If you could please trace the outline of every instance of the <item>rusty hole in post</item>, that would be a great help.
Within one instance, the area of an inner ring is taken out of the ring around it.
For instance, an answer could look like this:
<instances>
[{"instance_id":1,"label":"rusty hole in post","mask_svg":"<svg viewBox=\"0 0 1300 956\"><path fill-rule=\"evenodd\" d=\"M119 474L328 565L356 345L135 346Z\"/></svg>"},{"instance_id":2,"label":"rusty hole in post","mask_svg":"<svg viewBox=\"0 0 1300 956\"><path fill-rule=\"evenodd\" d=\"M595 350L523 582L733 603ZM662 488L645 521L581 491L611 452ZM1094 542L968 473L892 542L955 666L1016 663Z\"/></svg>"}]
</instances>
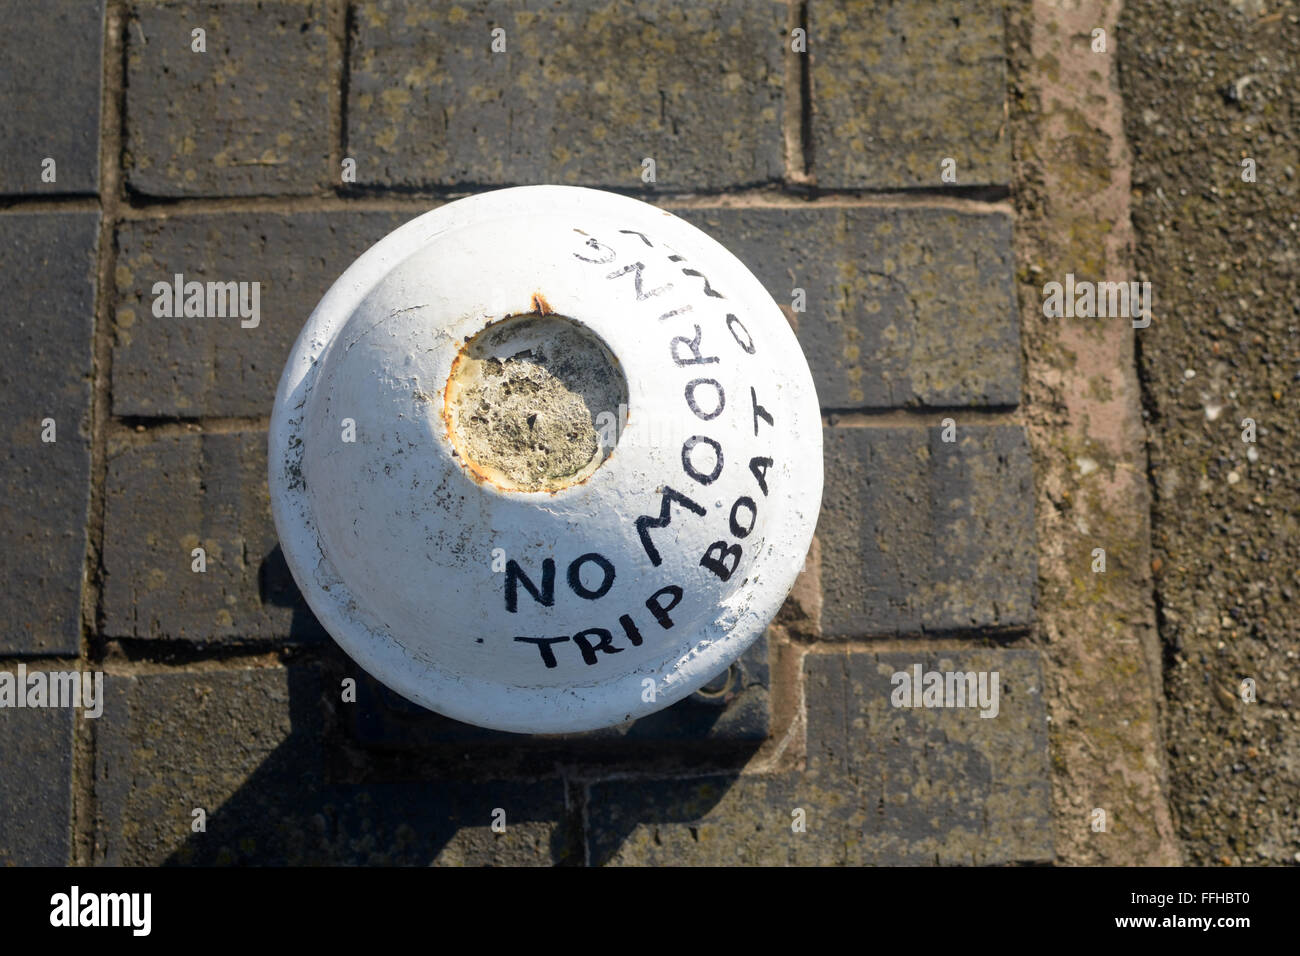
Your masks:
<instances>
[{"instance_id":1,"label":"rusty hole in post","mask_svg":"<svg viewBox=\"0 0 1300 956\"><path fill-rule=\"evenodd\" d=\"M444 394L444 418L455 454L476 479L509 491L557 491L585 481L606 461L617 443L620 409L626 409L629 389L620 363L602 340L580 322L554 313L540 292L532 296L533 312L510 316L490 324L467 341L453 363Z\"/></svg>"}]
</instances>

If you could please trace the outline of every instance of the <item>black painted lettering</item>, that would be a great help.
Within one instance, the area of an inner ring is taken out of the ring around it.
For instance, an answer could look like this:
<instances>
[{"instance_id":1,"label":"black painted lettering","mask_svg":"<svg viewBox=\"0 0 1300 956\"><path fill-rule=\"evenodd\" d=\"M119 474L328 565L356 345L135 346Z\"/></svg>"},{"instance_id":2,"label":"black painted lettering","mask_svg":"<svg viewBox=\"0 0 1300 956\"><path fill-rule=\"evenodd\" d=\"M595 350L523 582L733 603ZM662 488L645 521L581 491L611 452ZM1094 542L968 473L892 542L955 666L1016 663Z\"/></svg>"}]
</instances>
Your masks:
<instances>
[{"instance_id":1,"label":"black painted lettering","mask_svg":"<svg viewBox=\"0 0 1300 956\"><path fill-rule=\"evenodd\" d=\"M691 477L702 485L708 485L718 478L723 468L724 458L720 443L709 437L696 435L688 439L683 446L681 456L683 469ZM715 457L715 462L712 470L708 475L697 470L692 461L692 453L696 446L702 443L711 446Z\"/></svg>"},{"instance_id":2,"label":"black painted lettering","mask_svg":"<svg viewBox=\"0 0 1300 956\"><path fill-rule=\"evenodd\" d=\"M694 325L694 338L682 336L674 337L670 343L670 351L674 364L679 367L692 365L718 363L720 359L716 356L705 357L701 354L700 347L702 332L700 326ZM679 357L678 343L685 344L690 349L691 357L687 358Z\"/></svg>"},{"instance_id":3,"label":"black painted lettering","mask_svg":"<svg viewBox=\"0 0 1300 956\"><path fill-rule=\"evenodd\" d=\"M656 296L672 288L672 282L647 291L643 290L643 284L642 273L645 267L643 263L638 261L608 274L606 279L613 279L631 272L634 273L634 287L637 300L643 301L651 297Z\"/></svg>"},{"instance_id":4,"label":"black painted lettering","mask_svg":"<svg viewBox=\"0 0 1300 956\"><path fill-rule=\"evenodd\" d=\"M716 541L708 548L700 561L700 565L711 571L721 580L725 582L730 578L738 565L742 552L741 546L737 544L729 546L723 541ZM731 563L729 567L725 563L727 558L731 558Z\"/></svg>"},{"instance_id":5,"label":"black painted lettering","mask_svg":"<svg viewBox=\"0 0 1300 956\"><path fill-rule=\"evenodd\" d=\"M597 652L609 654L619 653L623 649L612 646L612 634L604 628L591 628L573 635L573 640L580 648L584 662L588 665L595 665L598 661ZM588 640L589 636L597 636L598 640L594 645Z\"/></svg>"},{"instance_id":6,"label":"black painted lettering","mask_svg":"<svg viewBox=\"0 0 1300 956\"><path fill-rule=\"evenodd\" d=\"M641 238L644 243L647 247L653 247L653 243L643 234L635 230L621 229L618 231L622 234L628 234L635 235Z\"/></svg>"},{"instance_id":7,"label":"black painted lettering","mask_svg":"<svg viewBox=\"0 0 1300 956\"><path fill-rule=\"evenodd\" d=\"M640 646L643 642L643 638L630 615L624 614L619 617L619 622L622 627L627 638L633 646Z\"/></svg>"},{"instance_id":8,"label":"black painted lettering","mask_svg":"<svg viewBox=\"0 0 1300 956\"><path fill-rule=\"evenodd\" d=\"M552 638L534 638L515 636L514 641L535 644L539 648L543 662L546 668L551 669L557 667L557 662L550 645L571 640L568 636Z\"/></svg>"},{"instance_id":9,"label":"black painted lettering","mask_svg":"<svg viewBox=\"0 0 1300 956\"><path fill-rule=\"evenodd\" d=\"M587 257L579 253L573 253L574 257L588 263L597 264L607 264L611 262L616 258L616 254L613 249L600 243L593 238L588 238L585 245L595 251L604 249L606 254L596 258Z\"/></svg>"},{"instance_id":10,"label":"black painted lettering","mask_svg":"<svg viewBox=\"0 0 1300 956\"><path fill-rule=\"evenodd\" d=\"M647 608L652 614L661 627L666 630L671 629L674 625L668 613L678 605L682 599L684 593L682 587L675 585L668 585L655 592L645 603ZM660 598L668 594L672 599L668 604L661 603Z\"/></svg>"},{"instance_id":11,"label":"black painted lettering","mask_svg":"<svg viewBox=\"0 0 1300 956\"><path fill-rule=\"evenodd\" d=\"M768 488L766 480L766 476L767 470L773 465L773 459L766 457L753 457L749 463L749 469L754 476L764 496L768 495Z\"/></svg>"},{"instance_id":12,"label":"black painted lettering","mask_svg":"<svg viewBox=\"0 0 1300 956\"><path fill-rule=\"evenodd\" d=\"M729 518L729 524L732 534L739 539L745 538L752 532L756 519L756 503L747 496L742 496L733 503ZM742 509L749 511L748 525L742 525L738 519L738 513Z\"/></svg>"},{"instance_id":13,"label":"black painted lettering","mask_svg":"<svg viewBox=\"0 0 1300 956\"><path fill-rule=\"evenodd\" d=\"M662 560L648 533L651 528L662 528L668 526L671 519L670 506L674 502L698 515L704 515L707 509L668 486L664 486L662 491L661 508L658 518L642 515L636 519L635 526L645 550L653 566L659 566Z\"/></svg>"},{"instance_id":14,"label":"black painted lettering","mask_svg":"<svg viewBox=\"0 0 1300 956\"><path fill-rule=\"evenodd\" d=\"M766 409L757 402L755 387L751 387L751 400L753 405L754 423L754 435L758 436L758 421L761 418L767 422L769 426L774 426L774 418Z\"/></svg>"},{"instance_id":15,"label":"black painted lettering","mask_svg":"<svg viewBox=\"0 0 1300 956\"><path fill-rule=\"evenodd\" d=\"M615 569L611 562L601 554L593 552L582 555L573 561L568 567L567 578L569 586L578 596L588 600L596 600L604 596L610 589L615 579ZM594 563L602 569L603 576L601 585L594 590L586 588L581 579L581 568L586 563Z\"/></svg>"},{"instance_id":16,"label":"black painted lettering","mask_svg":"<svg viewBox=\"0 0 1300 956\"><path fill-rule=\"evenodd\" d=\"M507 560L505 587L505 605L508 612L517 613L518 586L521 582L534 600L546 607L552 607L554 602L555 563L553 558L543 559L542 587L540 592L514 559Z\"/></svg>"},{"instance_id":17,"label":"black painted lettering","mask_svg":"<svg viewBox=\"0 0 1300 956\"><path fill-rule=\"evenodd\" d=\"M700 272L693 269L683 268L682 273L688 276L702 278L704 285L704 292L707 296L719 298L726 298L722 294L713 289L708 279Z\"/></svg>"},{"instance_id":18,"label":"black painted lettering","mask_svg":"<svg viewBox=\"0 0 1300 956\"><path fill-rule=\"evenodd\" d=\"M744 351L749 354L754 354L755 348L752 338L744 325L736 315L732 314L728 314L726 320L727 326L733 337ZM743 331L745 337L744 341L737 335L736 327Z\"/></svg>"},{"instance_id":19,"label":"black painted lettering","mask_svg":"<svg viewBox=\"0 0 1300 956\"><path fill-rule=\"evenodd\" d=\"M694 414L703 420L707 421L717 418L722 412L725 406L725 395L722 385L716 380L704 378L698 378L687 383L684 390L685 397L689 406ZM712 386L716 393L716 401L717 407L711 412L706 414L699 406L696 401L695 392L698 387L706 384Z\"/></svg>"}]
</instances>

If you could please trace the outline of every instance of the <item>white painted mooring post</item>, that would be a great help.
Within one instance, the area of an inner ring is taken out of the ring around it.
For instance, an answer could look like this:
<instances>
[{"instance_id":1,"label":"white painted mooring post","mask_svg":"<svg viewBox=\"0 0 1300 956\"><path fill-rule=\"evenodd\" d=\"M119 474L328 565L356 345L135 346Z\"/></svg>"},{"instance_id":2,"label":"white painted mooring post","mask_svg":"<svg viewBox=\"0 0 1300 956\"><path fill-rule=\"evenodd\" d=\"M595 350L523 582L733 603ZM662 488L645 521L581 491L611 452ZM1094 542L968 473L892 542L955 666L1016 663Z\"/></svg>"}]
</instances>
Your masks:
<instances>
[{"instance_id":1,"label":"white painted mooring post","mask_svg":"<svg viewBox=\"0 0 1300 956\"><path fill-rule=\"evenodd\" d=\"M679 217L631 198L577 187L535 186L500 190L446 204L398 228L350 265L311 314L289 358L276 397L269 437L269 480L273 515L288 565L316 616L355 662L390 688L434 711L477 725L516 732L557 733L596 729L641 717L686 697L728 667L766 629L801 569L818 516L822 487L821 419L811 375L788 321L756 278L725 248Z\"/></svg>"}]
</instances>

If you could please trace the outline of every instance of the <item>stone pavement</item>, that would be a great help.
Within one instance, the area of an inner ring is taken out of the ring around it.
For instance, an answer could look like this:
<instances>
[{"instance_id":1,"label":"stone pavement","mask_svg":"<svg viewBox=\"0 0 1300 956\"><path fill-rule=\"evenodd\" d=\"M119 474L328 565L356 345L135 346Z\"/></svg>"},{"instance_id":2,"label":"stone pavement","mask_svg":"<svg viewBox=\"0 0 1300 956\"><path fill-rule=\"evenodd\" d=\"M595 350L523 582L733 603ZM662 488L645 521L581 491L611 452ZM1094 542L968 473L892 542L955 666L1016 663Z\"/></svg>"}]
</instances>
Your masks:
<instances>
[{"instance_id":1,"label":"stone pavement","mask_svg":"<svg viewBox=\"0 0 1300 956\"><path fill-rule=\"evenodd\" d=\"M1046 863L1056 859L1044 663L1038 647L1034 475L1023 417L1002 6L995 2L577 0L557 6L526 0L155 3L46 0L0 16L0 43L15 72L0 89L0 297L5 313L0 388L11 426L2 458L0 669L105 671L103 716L89 721L64 709L0 709L0 863L540 863ZM264 438L277 377L300 326L333 279L377 238L434 205L476 190L544 181L606 187L644 198L686 217L736 252L784 308L808 356L823 407L827 486L816 545L797 587L763 643L713 688L631 728L566 738L527 739L465 727L404 703L360 673L314 621L288 574L269 519ZM260 319L157 317L153 285L185 280L261 283ZM895 680L931 672L972 674L968 706L927 707ZM997 677L997 693L982 717L975 686ZM339 693L346 677L360 681L355 704Z\"/></svg>"},{"instance_id":2,"label":"stone pavement","mask_svg":"<svg viewBox=\"0 0 1300 956\"><path fill-rule=\"evenodd\" d=\"M1142 343L1141 368L1151 423L1152 559L1165 657L1172 804L1186 859L1197 866L1300 864L1300 732L1300 676L1294 664L1300 652L1296 605L1300 582L1300 453L1295 431L1300 415L1300 270L1296 266L1300 211L1300 137L1295 91L1300 83L1300 2L1210 4L1190 17L1168 0L1126 7L1120 29L1141 40L1122 51L1123 95L1141 108L1125 110L1125 133L1134 155L1133 221L1136 265L1152 277L1178 276L1163 292L1164 314L1178 317Z\"/></svg>"}]
</instances>

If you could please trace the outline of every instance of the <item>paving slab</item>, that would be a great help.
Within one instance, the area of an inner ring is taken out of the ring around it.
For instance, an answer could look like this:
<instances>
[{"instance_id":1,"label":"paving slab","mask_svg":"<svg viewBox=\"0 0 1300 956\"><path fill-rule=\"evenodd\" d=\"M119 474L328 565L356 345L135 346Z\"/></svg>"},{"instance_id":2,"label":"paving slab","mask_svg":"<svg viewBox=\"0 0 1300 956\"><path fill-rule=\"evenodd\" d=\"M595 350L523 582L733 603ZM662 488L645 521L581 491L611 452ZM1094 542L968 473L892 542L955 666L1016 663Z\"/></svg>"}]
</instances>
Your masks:
<instances>
[{"instance_id":1,"label":"paving slab","mask_svg":"<svg viewBox=\"0 0 1300 956\"><path fill-rule=\"evenodd\" d=\"M190 864L195 865L549 865L564 857L565 789L560 779L472 784L452 782L334 786L326 779L322 759L323 689L314 666L165 672L113 677L96 759L96 790L102 818L97 840L102 862L112 865ZM203 810L204 829L196 831L195 809Z\"/></svg>"},{"instance_id":2,"label":"paving slab","mask_svg":"<svg viewBox=\"0 0 1300 956\"><path fill-rule=\"evenodd\" d=\"M1020 398L1019 323L1014 288L1010 217L1003 211L959 211L946 207L912 205L896 207L788 206L741 209L679 209L673 210L716 238L746 264L797 323L797 334L813 375L823 409L879 409L914 406L1013 406Z\"/></svg>"},{"instance_id":3,"label":"paving slab","mask_svg":"<svg viewBox=\"0 0 1300 956\"><path fill-rule=\"evenodd\" d=\"M310 194L337 180L339 171L329 169L329 52L324 3L266 2L222 2L131 5L124 31L126 49L124 166L128 188L138 193L163 197ZM203 52L198 51L195 30L202 30Z\"/></svg>"},{"instance_id":4,"label":"paving slab","mask_svg":"<svg viewBox=\"0 0 1300 956\"><path fill-rule=\"evenodd\" d=\"M259 641L317 642L326 635L302 599L285 562L270 515L266 473L266 435L263 431L173 435L109 449L104 550L103 634L110 638L181 640L202 644Z\"/></svg>"},{"instance_id":5,"label":"paving slab","mask_svg":"<svg viewBox=\"0 0 1300 956\"><path fill-rule=\"evenodd\" d=\"M5 619L0 631L0 654L77 655L81 637L81 600L90 487L90 416L96 256L100 216L92 212L10 213L0 214L0 304L5 333L0 339L0 402L9 421L0 460L0 607Z\"/></svg>"},{"instance_id":6,"label":"paving slab","mask_svg":"<svg viewBox=\"0 0 1300 956\"><path fill-rule=\"evenodd\" d=\"M992 627L1024 627L1033 621L1037 567L1033 506L1033 481L1027 441L1020 426L967 424L957 419L949 443L943 425L890 427L827 427L823 433L827 477L817 533L821 545L822 627L826 636L855 637L943 632Z\"/></svg>"},{"instance_id":7,"label":"paving slab","mask_svg":"<svg viewBox=\"0 0 1300 956\"><path fill-rule=\"evenodd\" d=\"M524 0L480 0L434 5L406 0L373 0L353 6L347 99L347 155L356 160L358 186L409 188L546 183L688 191L779 181L784 175L783 95L786 5L768 0L722 0L712 4L684 5L667 0L580 0L560 6ZM643 180L646 158L654 159L654 182Z\"/></svg>"},{"instance_id":8,"label":"paving slab","mask_svg":"<svg viewBox=\"0 0 1300 956\"><path fill-rule=\"evenodd\" d=\"M79 712L69 708L21 709L6 707L0 711L0 766L5 770L0 776L0 866L64 866L70 863L74 719L80 720ZM6 673L17 675L16 668L6 667Z\"/></svg>"},{"instance_id":9,"label":"paving slab","mask_svg":"<svg viewBox=\"0 0 1300 956\"><path fill-rule=\"evenodd\" d=\"M99 147L104 0L30 0L24 3L9 3L0 8L0 59L5 65L0 75L0 157L0 195L95 194L99 180ZM57 68L74 63L77 69Z\"/></svg>"},{"instance_id":10,"label":"paving slab","mask_svg":"<svg viewBox=\"0 0 1300 956\"><path fill-rule=\"evenodd\" d=\"M955 186L1005 185L1010 182L1010 138L1006 115L1005 42L1001 2L988 0L808 0L812 114L812 170L820 187L834 189L944 188L943 160L954 159Z\"/></svg>"},{"instance_id":11,"label":"paving slab","mask_svg":"<svg viewBox=\"0 0 1300 956\"><path fill-rule=\"evenodd\" d=\"M126 222L118 227L112 411L121 417L253 417L269 415L280 376L293 344L314 307L337 278L366 248L418 213L350 212L186 214ZM202 283L202 315L184 315L185 285ZM221 284L222 298L214 295L208 307L209 282ZM176 275L182 276L180 316L176 307ZM255 284L257 315L252 317ZM241 311L233 302L249 305Z\"/></svg>"},{"instance_id":12,"label":"paving slab","mask_svg":"<svg viewBox=\"0 0 1300 956\"><path fill-rule=\"evenodd\" d=\"M1046 713L1043 703L1041 666L1036 651L995 649L901 653L813 653L804 660L809 742L804 772L772 775L712 775L689 779L604 781L587 787L588 858L596 865L989 865L1050 861L1053 856ZM911 675L917 666L926 673L975 675L991 693L993 672L998 672L997 716L982 717L980 707L918 707L893 705L902 672Z\"/></svg>"}]
</instances>

